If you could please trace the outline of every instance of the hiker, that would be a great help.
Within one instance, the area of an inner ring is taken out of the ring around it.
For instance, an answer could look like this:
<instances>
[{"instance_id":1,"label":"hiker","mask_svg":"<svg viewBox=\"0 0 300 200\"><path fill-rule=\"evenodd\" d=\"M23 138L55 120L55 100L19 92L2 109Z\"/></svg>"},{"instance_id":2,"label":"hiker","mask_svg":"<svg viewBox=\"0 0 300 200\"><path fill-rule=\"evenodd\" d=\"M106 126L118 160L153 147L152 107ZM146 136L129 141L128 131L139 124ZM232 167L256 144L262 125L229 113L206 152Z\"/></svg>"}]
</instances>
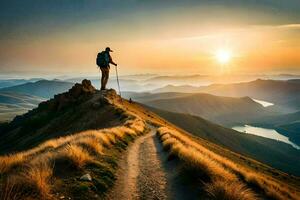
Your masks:
<instances>
[{"instance_id":1,"label":"hiker","mask_svg":"<svg viewBox=\"0 0 300 200\"><path fill-rule=\"evenodd\" d=\"M106 86L108 81L109 75L110 65L108 64L112 64L116 66L118 65L115 62L114 63L110 54L110 52L114 52L108 47L106 47L105 51L98 53L96 61L96 64L99 66L102 73L101 82L101 90L106 90Z\"/></svg>"}]
</instances>

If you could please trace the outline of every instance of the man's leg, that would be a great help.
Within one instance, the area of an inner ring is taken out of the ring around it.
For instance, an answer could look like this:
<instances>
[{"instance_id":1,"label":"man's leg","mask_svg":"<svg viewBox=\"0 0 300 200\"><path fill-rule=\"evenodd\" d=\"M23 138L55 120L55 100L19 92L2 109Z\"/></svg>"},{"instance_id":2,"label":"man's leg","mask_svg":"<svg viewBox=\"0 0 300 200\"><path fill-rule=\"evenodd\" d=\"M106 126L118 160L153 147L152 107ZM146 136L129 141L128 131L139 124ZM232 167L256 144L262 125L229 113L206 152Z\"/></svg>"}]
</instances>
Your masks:
<instances>
[{"instance_id":1,"label":"man's leg","mask_svg":"<svg viewBox=\"0 0 300 200\"><path fill-rule=\"evenodd\" d=\"M106 87L109 77L109 68L107 68L109 67L105 68L104 72L105 71L104 85L105 90L106 88Z\"/></svg>"},{"instance_id":2,"label":"man's leg","mask_svg":"<svg viewBox=\"0 0 300 200\"><path fill-rule=\"evenodd\" d=\"M101 68L101 90L104 90L105 88L105 69L101 67L100 70Z\"/></svg>"}]
</instances>

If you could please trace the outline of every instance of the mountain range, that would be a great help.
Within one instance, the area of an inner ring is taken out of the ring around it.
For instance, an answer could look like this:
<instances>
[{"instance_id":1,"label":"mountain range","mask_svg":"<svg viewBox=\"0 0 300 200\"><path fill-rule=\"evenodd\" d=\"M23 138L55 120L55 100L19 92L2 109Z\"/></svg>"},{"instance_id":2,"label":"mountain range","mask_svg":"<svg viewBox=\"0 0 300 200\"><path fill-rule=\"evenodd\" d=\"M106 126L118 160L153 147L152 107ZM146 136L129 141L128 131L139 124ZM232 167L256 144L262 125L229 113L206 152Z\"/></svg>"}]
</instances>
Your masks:
<instances>
[{"instance_id":1,"label":"mountain range","mask_svg":"<svg viewBox=\"0 0 300 200\"><path fill-rule=\"evenodd\" d=\"M265 80L259 79L250 82L246 82L227 84L214 84L207 86L202 86L197 88L193 87L184 86L183 88L180 86L168 86L152 91L157 93L169 91L169 88L171 92L200 93L207 93L220 96L235 97L241 97L248 96L255 99L267 101L275 104L275 107L279 107L284 108L287 112L292 112L300 108L300 86L299 79L289 80Z\"/></svg>"},{"instance_id":2,"label":"mountain range","mask_svg":"<svg viewBox=\"0 0 300 200\"><path fill-rule=\"evenodd\" d=\"M202 93L193 94L189 93L174 93L170 92L168 93L158 93L154 94L148 93L125 93L124 95L149 106L161 109L168 111L180 113L184 113L202 117L215 122L218 123L229 126L236 124L242 124L251 122L256 119L268 116L276 115L277 113L272 111L265 108L260 104L248 97L225 97Z\"/></svg>"},{"instance_id":3,"label":"mountain range","mask_svg":"<svg viewBox=\"0 0 300 200\"><path fill-rule=\"evenodd\" d=\"M41 102L45 100L44 98L39 97L26 94L20 94L12 92L0 92L0 122L3 122L12 120L16 115L20 115L23 114L29 110L35 108Z\"/></svg>"},{"instance_id":4,"label":"mountain range","mask_svg":"<svg viewBox=\"0 0 300 200\"><path fill-rule=\"evenodd\" d=\"M27 94L44 98L48 99L53 97L56 94L60 93L69 89L72 87L73 83L56 80L39 80L41 81L32 82L28 82L23 84L10 87L8 87L0 89L0 92L7 92L23 94Z\"/></svg>"}]
</instances>

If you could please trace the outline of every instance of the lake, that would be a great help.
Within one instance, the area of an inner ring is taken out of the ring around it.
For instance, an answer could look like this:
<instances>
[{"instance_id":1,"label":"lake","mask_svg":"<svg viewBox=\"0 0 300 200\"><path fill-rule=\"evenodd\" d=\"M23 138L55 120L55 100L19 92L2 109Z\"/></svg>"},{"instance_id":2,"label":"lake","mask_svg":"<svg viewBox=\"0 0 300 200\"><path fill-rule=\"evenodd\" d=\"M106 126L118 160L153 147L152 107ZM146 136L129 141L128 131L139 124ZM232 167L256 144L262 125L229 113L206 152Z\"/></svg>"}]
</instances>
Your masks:
<instances>
[{"instance_id":1,"label":"lake","mask_svg":"<svg viewBox=\"0 0 300 200\"><path fill-rule=\"evenodd\" d=\"M277 132L276 130L272 129L257 127L252 126L248 125L244 125L246 126L236 126L231 128L242 133L252 134L255 135L263 137L268 138L286 143L291 145L295 148L300 150L300 146L290 141L289 138Z\"/></svg>"},{"instance_id":2,"label":"lake","mask_svg":"<svg viewBox=\"0 0 300 200\"><path fill-rule=\"evenodd\" d=\"M264 107L266 107L273 106L275 104L273 103L261 100L253 99L252 100L260 104Z\"/></svg>"}]
</instances>

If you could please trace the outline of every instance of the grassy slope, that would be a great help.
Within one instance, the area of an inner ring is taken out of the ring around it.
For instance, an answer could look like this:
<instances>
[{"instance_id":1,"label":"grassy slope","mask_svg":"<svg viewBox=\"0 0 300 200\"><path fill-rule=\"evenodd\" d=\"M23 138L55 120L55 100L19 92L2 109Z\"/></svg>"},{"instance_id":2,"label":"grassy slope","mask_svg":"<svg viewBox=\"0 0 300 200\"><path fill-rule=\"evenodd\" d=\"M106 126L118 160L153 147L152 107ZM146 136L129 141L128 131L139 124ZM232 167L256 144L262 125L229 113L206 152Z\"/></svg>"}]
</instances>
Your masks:
<instances>
[{"instance_id":1,"label":"grassy slope","mask_svg":"<svg viewBox=\"0 0 300 200\"><path fill-rule=\"evenodd\" d=\"M87 96L82 99L79 98L68 106L62 109L56 109L59 105L64 103L64 101L53 99L45 103L39 105L39 107L22 116L17 118L9 124L2 127L2 132L0 136L0 153L4 153L14 151L24 150L35 146L42 142L55 137L67 135L91 128L104 128L118 125L121 118L120 114L116 112L115 108L109 105L101 105L99 100L97 104L93 103L102 95L96 95L94 96Z\"/></svg>"},{"instance_id":2,"label":"grassy slope","mask_svg":"<svg viewBox=\"0 0 300 200\"><path fill-rule=\"evenodd\" d=\"M218 154L244 166L248 167L255 171L255 170L280 180L287 184L290 184L295 187L300 191L300 178L296 177L292 175L289 175L281 171L275 169L267 165L250 158L249 157L235 152L221 145L216 144L213 142L204 138L197 136L191 132L191 133L186 130L180 126L176 124L169 119L165 118L166 117L161 115L151 110L150 112L149 108L139 104L134 103L132 104L124 100L123 105L126 109L130 109L131 111L147 121L148 122L153 124L157 126L166 126L176 130L187 135L188 135L204 146L208 149ZM183 122L187 119L182 118L178 118L178 120ZM214 124L213 125L217 127L222 127ZM231 130L235 133L236 131ZM230 130L225 128L223 129Z\"/></svg>"},{"instance_id":3,"label":"grassy slope","mask_svg":"<svg viewBox=\"0 0 300 200\"><path fill-rule=\"evenodd\" d=\"M263 173L259 172L258 168L255 170L251 169L249 165L245 166L207 149L206 147L192 137L182 132L163 126L158 129L157 135L160 139L165 150L169 152L169 160L176 159L181 167L181 174L190 180L194 184L198 186L198 190L202 191L209 199L228 199L232 200L239 199L247 200L266 199L274 199L279 200L290 199L299 200L299 192L293 188Z\"/></svg>"},{"instance_id":4,"label":"grassy slope","mask_svg":"<svg viewBox=\"0 0 300 200\"><path fill-rule=\"evenodd\" d=\"M125 101L123 106L126 107L150 123L152 123L157 126L161 126L170 128L180 132L180 133L185 135L189 137L194 141L208 150L220 156L225 159L227 159L233 162L238 165L245 167L251 172L263 174L279 183L289 187L293 188L292 191L300 192L300 181L299 177L296 177L292 175L289 175L281 171L275 169L267 165L250 158L241 154L236 153L230 150L219 145L197 136L186 131L171 123L160 116L148 110L145 110L144 107L138 104L130 104ZM192 172L192 176L190 180L192 187L195 187L195 184L199 184L199 188L201 185L201 183L195 183L195 172ZM179 121L184 121L185 119L179 117Z\"/></svg>"},{"instance_id":5,"label":"grassy slope","mask_svg":"<svg viewBox=\"0 0 300 200\"><path fill-rule=\"evenodd\" d=\"M128 144L145 131L145 124L143 120L134 114L127 111L120 106L120 101L112 90L104 98L99 93L92 96L92 98L85 99L83 105L79 105L77 109L83 109L87 112L105 117L95 120L98 126L94 128L92 124L87 124L86 117L92 117L86 113L81 117L82 123L79 121L74 121L70 125L74 127L84 125L85 129L80 131L72 132L66 132L64 136L52 134L51 139L44 142L40 140L38 145L31 149L14 154L0 157L0 199L60 199L61 197L75 199L95 199L102 198L104 194L112 185L115 179L115 172L117 168L117 160ZM93 177L92 181L80 181L80 177L88 172ZM113 128L99 129L104 126L110 126ZM66 117L66 113L60 113L62 117ZM102 102L102 104L91 104L91 102L96 103ZM92 110L87 110L89 106ZM20 145L17 141L15 145ZM49 123L53 126L58 125ZM101 112L92 112L96 110ZM29 115L31 118L35 115ZM65 125L61 120L61 124ZM36 140L40 138L33 138Z\"/></svg>"}]
</instances>

